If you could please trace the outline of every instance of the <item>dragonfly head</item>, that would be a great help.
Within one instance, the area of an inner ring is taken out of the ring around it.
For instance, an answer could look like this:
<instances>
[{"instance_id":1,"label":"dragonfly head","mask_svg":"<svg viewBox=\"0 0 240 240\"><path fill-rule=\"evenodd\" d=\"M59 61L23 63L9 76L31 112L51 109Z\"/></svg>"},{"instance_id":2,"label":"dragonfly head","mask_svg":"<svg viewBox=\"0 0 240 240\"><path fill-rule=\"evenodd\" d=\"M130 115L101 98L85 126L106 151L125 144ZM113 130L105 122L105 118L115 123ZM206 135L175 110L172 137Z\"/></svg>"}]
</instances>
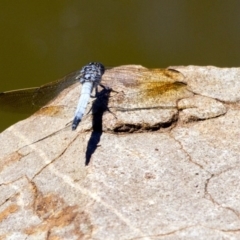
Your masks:
<instances>
[{"instance_id":1,"label":"dragonfly head","mask_svg":"<svg viewBox=\"0 0 240 240\"><path fill-rule=\"evenodd\" d=\"M99 62L91 62L87 65L93 65L100 69L101 74L103 75L105 71L105 69L104 65Z\"/></svg>"}]
</instances>

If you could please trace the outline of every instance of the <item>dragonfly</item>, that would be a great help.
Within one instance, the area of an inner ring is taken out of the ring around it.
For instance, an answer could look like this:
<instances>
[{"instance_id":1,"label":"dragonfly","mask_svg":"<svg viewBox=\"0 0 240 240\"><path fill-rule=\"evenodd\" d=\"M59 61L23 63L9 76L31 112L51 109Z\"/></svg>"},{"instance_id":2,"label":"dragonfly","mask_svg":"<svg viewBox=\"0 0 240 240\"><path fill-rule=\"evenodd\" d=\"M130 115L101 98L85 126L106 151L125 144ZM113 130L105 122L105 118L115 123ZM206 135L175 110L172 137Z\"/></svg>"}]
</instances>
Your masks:
<instances>
[{"instance_id":1,"label":"dragonfly","mask_svg":"<svg viewBox=\"0 0 240 240\"><path fill-rule=\"evenodd\" d=\"M46 105L54 99L65 89L70 87L78 81L82 84L80 98L73 116L72 126L72 130L75 130L82 119L93 90L95 90L95 98L98 93L98 86L116 93L111 95L110 108L114 108L120 111L129 111L156 108L171 108L176 107L177 101L182 98L187 96L188 92L186 88L186 83L184 83L184 76L178 71L171 69L150 69L136 65L129 65L117 67L105 68L104 65L98 62L91 62L85 66L80 70L75 71L56 81L37 87L0 92L0 110L24 113L33 112L38 110Z\"/></svg>"}]
</instances>

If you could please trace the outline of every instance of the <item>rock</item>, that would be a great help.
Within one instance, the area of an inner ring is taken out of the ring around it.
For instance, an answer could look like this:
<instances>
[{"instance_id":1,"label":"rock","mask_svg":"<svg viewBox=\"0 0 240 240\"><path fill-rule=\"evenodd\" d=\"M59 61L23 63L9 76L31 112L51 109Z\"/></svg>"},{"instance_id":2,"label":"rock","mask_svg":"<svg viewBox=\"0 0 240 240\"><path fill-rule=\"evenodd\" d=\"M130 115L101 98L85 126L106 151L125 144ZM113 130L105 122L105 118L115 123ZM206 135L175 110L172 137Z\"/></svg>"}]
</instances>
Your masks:
<instances>
[{"instance_id":1,"label":"rock","mask_svg":"<svg viewBox=\"0 0 240 240\"><path fill-rule=\"evenodd\" d=\"M186 67L172 67L167 70L149 70L140 66L131 65L116 68L107 71L102 81L114 90L110 93L103 90L99 98L90 104L87 111L93 110L93 119L88 113L75 131L70 131L71 127L66 126L73 118L73 114L79 95L79 85L75 85L63 91L56 99L29 118L12 126L0 134L1 147L0 152L1 169L0 174L1 208L0 215L0 235L2 239L190 239L240 239L239 227L240 164L240 110L240 69L190 66Z\"/></svg>"}]
</instances>

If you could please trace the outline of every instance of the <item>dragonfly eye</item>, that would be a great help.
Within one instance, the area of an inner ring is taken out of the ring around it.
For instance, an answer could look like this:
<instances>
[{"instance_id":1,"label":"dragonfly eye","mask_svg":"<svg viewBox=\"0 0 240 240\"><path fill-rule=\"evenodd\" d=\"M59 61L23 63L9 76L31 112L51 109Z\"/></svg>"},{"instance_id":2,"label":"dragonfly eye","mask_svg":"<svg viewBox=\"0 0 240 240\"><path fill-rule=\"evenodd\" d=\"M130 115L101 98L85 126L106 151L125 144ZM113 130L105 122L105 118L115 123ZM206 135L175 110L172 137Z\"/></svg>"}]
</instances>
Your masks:
<instances>
[{"instance_id":1,"label":"dragonfly eye","mask_svg":"<svg viewBox=\"0 0 240 240\"><path fill-rule=\"evenodd\" d=\"M93 65L99 68L101 72L102 76L104 74L105 70L105 69L104 65L99 62L90 62L88 65L94 66Z\"/></svg>"}]
</instances>

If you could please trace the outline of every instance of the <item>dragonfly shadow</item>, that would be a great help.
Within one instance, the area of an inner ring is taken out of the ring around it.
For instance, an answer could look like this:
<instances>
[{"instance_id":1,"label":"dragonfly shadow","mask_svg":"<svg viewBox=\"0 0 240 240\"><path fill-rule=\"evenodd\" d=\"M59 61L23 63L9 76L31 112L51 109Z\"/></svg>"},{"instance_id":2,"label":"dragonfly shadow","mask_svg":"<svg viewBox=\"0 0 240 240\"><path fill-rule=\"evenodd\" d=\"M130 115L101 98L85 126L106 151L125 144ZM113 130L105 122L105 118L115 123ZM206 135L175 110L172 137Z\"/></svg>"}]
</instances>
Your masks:
<instances>
[{"instance_id":1,"label":"dragonfly shadow","mask_svg":"<svg viewBox=\"0 0 240 240\"><path fill-rule=\"evenodd\" d=\"M86 167L89 163L92 155L94 153L98 146L102 133L102 121L103 115L105 111L109 111L108 107L108 103L110 95L111 89L105 88L103 90L98 93L97 94L96 99L93 103L92 106L92 124L93 130L90 138L87 145L87 148L85 156L85 163Z\"/></svg>"}]
</instances>

